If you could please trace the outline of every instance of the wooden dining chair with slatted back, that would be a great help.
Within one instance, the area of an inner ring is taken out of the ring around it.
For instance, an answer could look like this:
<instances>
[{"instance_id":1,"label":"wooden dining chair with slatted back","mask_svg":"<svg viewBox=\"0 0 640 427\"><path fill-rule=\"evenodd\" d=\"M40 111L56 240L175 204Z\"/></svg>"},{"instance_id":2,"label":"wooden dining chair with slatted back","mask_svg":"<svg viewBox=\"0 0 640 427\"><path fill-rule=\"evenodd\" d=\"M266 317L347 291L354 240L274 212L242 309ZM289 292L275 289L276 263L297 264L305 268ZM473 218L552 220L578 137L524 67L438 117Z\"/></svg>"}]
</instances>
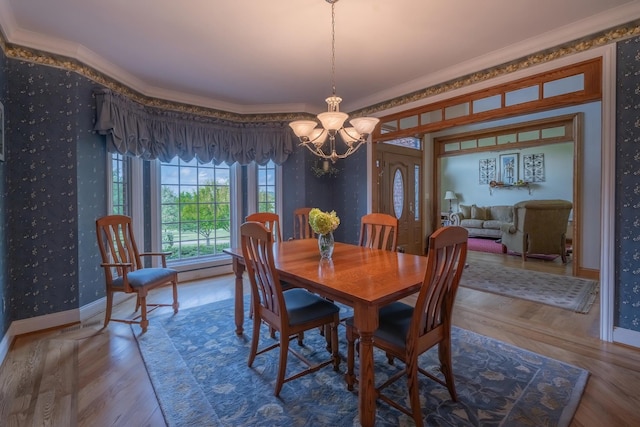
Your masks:
<instances>
[{"instance_id":1,"label":"wooden dining chair with slatted back","mask_svg":"<svg viewBox=\"0 0 640 427\"><path fill-rule=\"evenodd\" d=\"M279 215L275 213L265 212L258 212L248 215L245 219L245 221L253 221L262 223L268 230L272 231L274 240L276 242L282 242L282 237L280 225L280 219Z\"/></svg>"},{"instance_id":2,"label":"wooden dining chair with slatted back","mask_svg":"<svg viewBox=\"0 0 640 427\"><path fill-rule=\"evenodd\" d=\"M397 247L398 219L394 216L382 213L372 213L363 216L361 219L361 227L359 241L359 245L365 247L395 251Z\"/></svg>"},{"instance_id":3,"label":"wooden dining chair with slatted back","mask_svg":"<svg viewBox=\"0 0 640 427\"><path fill-rule=\"evenodd\" d=\"M132 227L132 221L130 217L122 215L109 215L96 220L97 239L102 259L101 267L104 267L106 280L106 308L104 326L106 327L110 320L127 323L138 323L145 333L148 326L148 314L159 307L171 306L176 314L179 307L177 288L178 280L177 271L166 267L166 257L171 253L159 253L153 252L139 253L136 244ZM135 313L140 309L140 314L132 319L111 319L114 292L136 293L136 302ZM173 303L148 303L147 298L149 291L167 285L172 285ZM160 259L161 267L146 267L142 261L146 258L151 260L153 256Z\"/></svg>"},{"instance_id":4,"label":"wooden dining chair with slatted back","mask_svg":"<svg viewBox=\"0 0 640 427\"><path fill-rule=\"evenodd\" d=\"M419 291L415 307L401 302L395 302L383 307L379 311L379 326L373 336L373 345L386 353L389 363L393 364L395 357L403 362L405 366L376 388L378 398L412 417L418 427L423 425L419 391L418 372L446 387L453 401L457 401L452 365L451 340L451 330L452 312L459 283L465 265L468 233L463 227L449 226L438 229L429 239L427 267L423 283ZM347 330L347 372L345 377L348 389L352 390L356 379L354 372L355 342L359 337L352 318L346 320ZM403 377L406 377L409 391L410 409L383 394L383 389ZM441 372L444 377L444 381L418 365L418 357L437 344Z\"/></svg>"},{"instance_id":5,"label":"wooden dining chair with slatted back","mask_svg":"<svg viewBox=\"0 0 640 427\"><path fill-rule=\"evenodd\" d=\"M247 222L241 225L241 244L244 260L251 285L252 303L254 309L253 330L248 366L252 366L256 356L280 346L279 365L274 394L278 396L284 383L316 371L325 366L333 364L334 370L338 371L340 360L338 348L337 326L339 322L339 307L325 299L304 289L298 288L283 290L275 267L273 249L273 233L258 222ZM321 362L313 363L301 354L292 349L289 345L291 337L308 330L321 327L329 324L332 331L330 358ZM258 345L260 338L260 328L263 321L278 332L278 342L258 351ZM288 353L293 352L306 366L304 370L285 378Z\"/></svg>"},{"instance_id":6,"label":"wooden dining chair with slatted back","mask_svg":"<svg viewBox=\"0 0 640 427\"><path fill-rule=\"evenodd\" d=\"M245 220L247 221L258 222L264 225L268 230L272 231L274 242L281 242L282 240L279 215L275 213L265 212L257 212L247 216ZM298 338L298 343L301 347L303 344L304 334L301 332ZM291 285L285 282L281 282L284 289L288 289L292 287ZM253 317L253 306L250 306L249 316ZM272 338L275 337L275 330L271 328L271 334Z\"/></svg>"},{"instance_id":7,"label":"wooden dining chair with slatted back","mask_svg":"<svg viewBox=\"0 0 640 427\"><path fill-rule=\"evenodd\" d=\"M294 210L294 220L293 235L293 239L307 239L315 237L313 231L309 222L309 213L312 208L305 207L303 208L298 208Z\"/></svg>"}]
</instances>

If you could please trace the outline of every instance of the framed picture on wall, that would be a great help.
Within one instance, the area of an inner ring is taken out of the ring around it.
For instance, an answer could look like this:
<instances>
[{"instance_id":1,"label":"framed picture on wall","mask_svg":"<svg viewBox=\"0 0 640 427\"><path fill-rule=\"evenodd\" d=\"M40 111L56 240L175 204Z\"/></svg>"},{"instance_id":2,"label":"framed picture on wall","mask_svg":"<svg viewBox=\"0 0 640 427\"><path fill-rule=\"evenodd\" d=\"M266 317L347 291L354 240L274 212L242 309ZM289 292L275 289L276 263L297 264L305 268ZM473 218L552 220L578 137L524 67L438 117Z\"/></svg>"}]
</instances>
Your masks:
<instances>
[{"instance_id":1,"label":"framed picture on wall","mask_svg":"<svg viewBox=\"0 0 640 427\"><path fill-rule=\"evenodd\" d=\"M479 184L488 184L496 179L496 158L492 158L488 159L479 159Z\"/></svg>"},{"instance_id":2,"label":"framed picture on wall","mask_svg":"<svg viewBox=\"0 0 640 427\"><path fill-rule=\"evenodd\" d=\"M510 185L515 184L518 180L519 173L518 168L518 153L512 153L510 154L506 154L500 155L500 173L501 181L506 185Z\"/></svg>"},{"instance_id":3,"label":"framed picture on wall","mask_svg":"<svg viewBox=\"0 0 640 427\"><path fill-rule=\"evenodd\" d=\"M0 161L5 161L5 149L4 128L4 124L5 120L4 113L4 107L2 103L0 101Z\"/></svg>"}]
</instances>

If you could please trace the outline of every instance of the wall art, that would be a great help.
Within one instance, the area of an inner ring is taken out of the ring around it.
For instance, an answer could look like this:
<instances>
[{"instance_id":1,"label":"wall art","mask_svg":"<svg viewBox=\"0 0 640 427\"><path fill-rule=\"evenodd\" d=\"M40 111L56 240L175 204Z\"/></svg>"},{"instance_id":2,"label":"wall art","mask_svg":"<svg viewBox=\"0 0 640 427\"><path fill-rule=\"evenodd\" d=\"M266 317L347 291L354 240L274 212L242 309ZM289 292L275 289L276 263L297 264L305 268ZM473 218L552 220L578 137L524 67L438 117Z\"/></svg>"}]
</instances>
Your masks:
<instances>
[{"instance_id":1,"label":"wall art","mask_svg":"<svg viewBox=\"0 0 640 427\"><path fill-rule=\"evenodd\" d=\"M500 177L503 184L507 185L511 185L515 184L518 180L519 175L518 164L518 153L512 153L510 154L506 154L500 155Z\"/></svg>"},{"instance_id":2,"label":"wall art","mask_svg":"<svg viewBox=\"0 0 640 427\"><path fill-rule=\"evenodd\" d=\"M490 159L479 159L479 184L488 184L492 181L496 181L496 161L495 157Z\"/></svg>"},{"instance_id":3,"label":"wall art","mask_svg":"<svg viewBox=\"0 0 640 427\"><path fill-rule=\"evenodd\" d=\"M523 177L524 181L531 182L544 182L545 180L544 153L540 153L538 154L529 154L523 155Z\"/></svg>"}]
</instances>

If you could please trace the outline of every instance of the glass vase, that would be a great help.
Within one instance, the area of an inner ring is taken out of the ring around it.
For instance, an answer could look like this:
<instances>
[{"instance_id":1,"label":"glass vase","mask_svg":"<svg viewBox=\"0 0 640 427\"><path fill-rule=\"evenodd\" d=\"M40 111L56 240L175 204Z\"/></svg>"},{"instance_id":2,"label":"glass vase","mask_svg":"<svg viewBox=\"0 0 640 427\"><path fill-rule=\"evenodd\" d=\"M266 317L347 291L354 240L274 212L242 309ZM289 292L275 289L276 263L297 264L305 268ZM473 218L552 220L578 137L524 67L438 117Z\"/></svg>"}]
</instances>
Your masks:
<instances>
[{"instance_id":1,"label":"glass vase","mask_svg":"<svg viewBox=\"0 0 640 427\"><path fill-rule=\"evenodd\" d=\"M334 233L330 232L326 234L318 234L318 243L321 259L331 259L334 249L334 239L333 234Z\"/></svg>"}]
</instances>

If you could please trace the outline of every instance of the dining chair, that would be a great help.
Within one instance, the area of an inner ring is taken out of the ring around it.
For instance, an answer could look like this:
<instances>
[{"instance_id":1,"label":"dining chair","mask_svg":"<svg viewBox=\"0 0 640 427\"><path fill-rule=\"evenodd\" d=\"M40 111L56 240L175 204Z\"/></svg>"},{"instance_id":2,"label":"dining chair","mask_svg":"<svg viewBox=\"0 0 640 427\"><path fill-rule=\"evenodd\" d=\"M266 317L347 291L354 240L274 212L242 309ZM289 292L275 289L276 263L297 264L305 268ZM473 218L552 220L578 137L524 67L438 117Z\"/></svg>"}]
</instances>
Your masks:
<instances>
[{"instance_id":1,"label":"dining chair","mask_svg":"<svg viewBox=\"0 0 640 427\"><path fill-rule=\"evenodd\" d=\"M438 229L429 239L427 266L423 282L417 297L415 307L401 302L394 302L379 309L379 326L373 336L373 345L386 353L389 363L393 364L395 357L405 363L404 367L375 388L378 398L399 410L413 417L417 426L423 425L419 391L418 372L439 383L446 386L453 401L457 401L451 358L451 326L452 312L459 283L466 262L468 231L458 226L449 226ZM355 342L359 337L352 318L346 320L347 354L347 372L345 376L348 390L353 390L354 384L357 380L354 373ZM382 392L385 388L406 375L409 392L410 409L393 400ZM438 351L440 370L444 377L444 381L418 365L418 356L438 344Z\"/></svg>"},{"instance_id":2,"label":"dining chair","mask_svg":"<svg viewBox=\"0 0 640 427\"><path fill-rule=\"evenodd\" d=\"M395 251L397 247L398 219L394 216L382 213L372 213L363 216L361 219L361 227L359 241L359 245L365 247Z\"/></svg>"},{"instance_id":3,"label":"dining chair","mask_svg":"<svg viewBox=\"0 0 640 427\"><path fill-rule=\"evenodd\" d=\"M293 235L293 239L303 239L314 238L314 234L309 221L309 213L312 208L305 207L301 208L294 209L294 220Z\"/></svg>"},{"instance_id":4,"label":"dining chair","mask_svg":"<svg viewBox=\"0 0 640 427\"><path fill-rule=\"evenodd\" d=\"M265 212L259 212L248 215L244 220L248 222L258 222L264 225L268 230L272 231L274 242L281 242L282 240L280 225L279 215L275 213ZM301 332L298 338L298 343L301 347L303 344L304 334ZM289 283L282 282L283 289L288 289L292 287ZM253 306L250 306L249 317L253 318ZM271 337L275 338L275 330L271 327Z\"/></svg>"},{"instance_id":5,"label":"dining chair","mask_svg":"<svg viewBox=\"0 0 640 427\"><path fill-rule=\"evenodd\" d=\"M248 215L245 219L245 221L254 221L262 223L267 229L273 232L273 237L275 242L282 242L282 236L280 226L280 219L278 214L269 212L258 212Z\"/></svg>"},{"instance_id":6,"label":"dining chair","mask_svg":"<svg viewBox=\"0 0 640 427\"><path fill-rule=\"evenodd\" d=\"M106 327L110 320L132 324L139 324L145 333L148 326L148 313L160 307L167 306L173 307L174 313L178 312L179 305L177 290L177 271L166 267L166 256L171 253L159 253L153 252L139 253L134 237L131 218L123 215L109 215L96 219L96 226L97 239L102 261L101 266L105 269L106 287L106 306L104 326ZM132 319L112 319L113 296L115 292L136 293L135 313L140 309L140 314ZM157 303L151 304L147 303L147 295L152 289L171 284L173 295L173 304ZM143 257L160 257L162 267L145 267L142 261Z\"/></svg>"},{"instance_id":7,"label":"dining chair","mask_svg":"<svg viewBox=\"0 0 640 427\"><path fill-rule=\"evenodd\" d=\"M278 397L284 383L316 371L325 366L333 363L334 370L338 371L340 360L338 349L337 327L339 320L339 307L319 296L300 288L294 288L284 291L281 285L278 272L275 268L273 250L273 233L259 222L247 222L241 225L241 245L244 259L251 286L253 312L253 331L248 366L252 366L256 356L280 346L278 371L274 394ZM329 325L331 329L330 359L315 364L289 346L291 337L311 329L325 326ZM278 342L258 351L261 322L280 332ZM307 366L304 370L285 378L288 354L290 351Z\"/></svg>"}]
</instances>

